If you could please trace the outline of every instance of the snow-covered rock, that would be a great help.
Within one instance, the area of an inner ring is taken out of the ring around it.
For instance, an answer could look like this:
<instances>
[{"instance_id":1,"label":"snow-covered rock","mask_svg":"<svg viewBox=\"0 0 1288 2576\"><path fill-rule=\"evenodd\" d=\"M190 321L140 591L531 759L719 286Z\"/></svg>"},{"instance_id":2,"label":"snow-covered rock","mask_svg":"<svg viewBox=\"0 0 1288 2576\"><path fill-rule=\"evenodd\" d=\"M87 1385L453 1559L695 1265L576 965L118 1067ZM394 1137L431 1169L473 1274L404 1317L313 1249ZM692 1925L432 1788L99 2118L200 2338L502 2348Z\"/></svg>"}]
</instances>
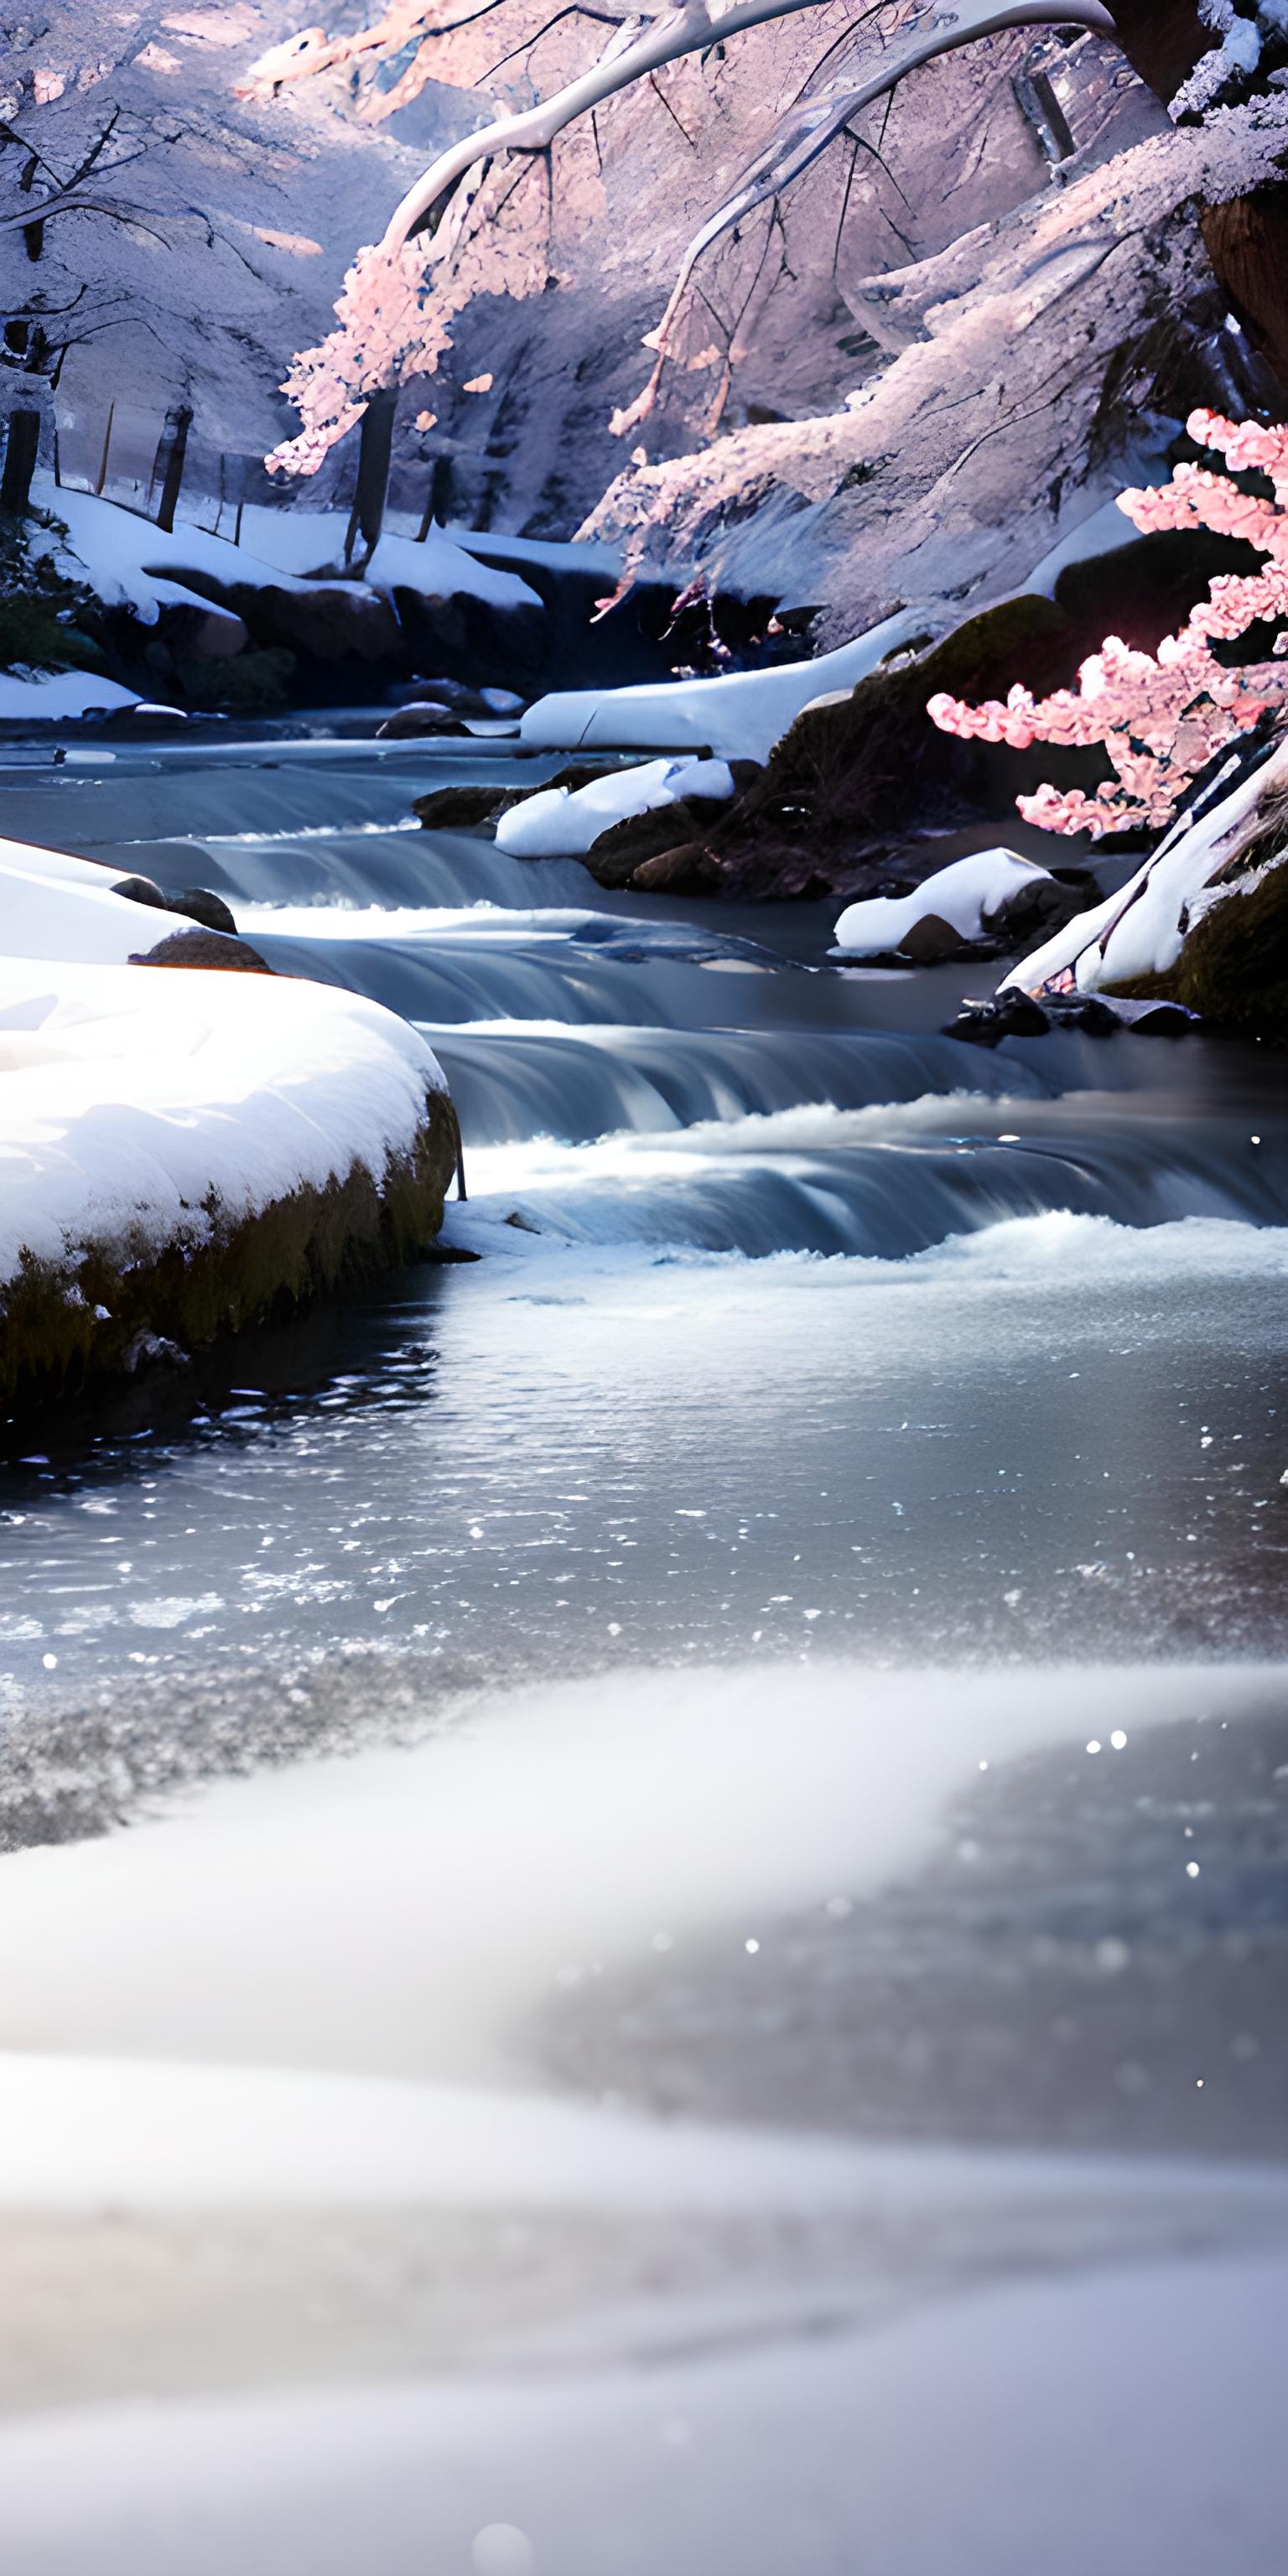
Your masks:
<instances>
[{"instance_id":1,"label":"snow-covered rock","mask_svg":"<svg viewBox=\"0 0 1288 2576\"><path fill-rule=\"evenodd\" d=\"M1177 969L1190 940L1225 898L1243 900L1257 893L1272 866L1282 867L1282 823L1278 811L1288 786L1288 747L1286 743L1195 820L1185 813L1127 884L1094 909L1075 918L1013 968L1004 982L1029 992L1102 991L1146 977L1167 977ZM1279 853L1256 852L1262 864L1245 864L1242 859L1260 824L1279 821Z\"/></svg>"},{"instance_id":2,"label":"snow-covered rock","mask_svg":"<svg viewBox=\"0 0 1288 2576\"><path fill-rule=\"evenodd\" d=\"M503 814L496 828L496 846L524 859L578 856L588 852L600 836L618 822L690 797L721 803L733 797L735 781L725 760L685 758L658 760L624 772L612 773L572 792L562 787L540 791Z\"/></svg>"},{"instance_id":3,"label":"snow-covered rock","mask_svg":"<svg viewBox=\"0 0 1288 2576\"><path fill-rule=\"evenodd\" d=\"M408 1024L365 998L293 978L137 967L122 962L175 926L170 915L114 895L108 872L66 855L0 844L0 1112L0 1394L56 1388L66 1372L119 1366L141 1331L185 1346L251 1320L281 1295L325 1287L356 1262L375 1267L422 1249L437 1229L456 1152L455 1118L433 1053Z\"/></svg>"},{"instance_id":4,"label":"snow-covered rock","mask_svg":"<svg viewBox=\"0 0 1288 2576\"><path fill-rule=\"evenodd\" d=\"M935 916L966 941L984 938L992 921L1038 884L1053 884L1048 872L1008 848L996 847L967 856L934 874L907 896L868 899L849 906L838 919L835 935L838 947L859 955L875 956L897 951L917 924Z\"/></svg>"},{"instance_id":5,"label":"snow-covered rock","mask_svg":"<svg viewBox=\"0 0 1288 2576\"><path fill-rule=\"evenodd\" d=\"M638 747L662 749L703 748L724 759L743 757L763 762L780 736L821 693L852 686L913 635L917 620L902 611L831 653L811 661L705 679L550 694L527 710L520 721L520 738L533 749Z\"/></svg>"}]
</instances>

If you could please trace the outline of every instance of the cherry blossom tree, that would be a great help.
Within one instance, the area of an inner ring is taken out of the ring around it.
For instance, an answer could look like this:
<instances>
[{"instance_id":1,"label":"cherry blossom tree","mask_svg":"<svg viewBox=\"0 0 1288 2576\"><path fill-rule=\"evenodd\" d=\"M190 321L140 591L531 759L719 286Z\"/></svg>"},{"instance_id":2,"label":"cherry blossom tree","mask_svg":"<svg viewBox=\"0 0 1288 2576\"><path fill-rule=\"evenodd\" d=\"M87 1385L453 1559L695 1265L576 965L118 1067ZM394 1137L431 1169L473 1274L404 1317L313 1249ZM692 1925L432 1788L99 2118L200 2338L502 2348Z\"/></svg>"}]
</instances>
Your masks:
<instances>
[{"instance_id":1,"label":"cherry blossom tree","mask_svg":"<svg viewBox=\"0 0 1288 2576\"><path fill-rule=\"evenodd\" d=\"M309 475L364 416L373 397L415 375L432 374L464 309L482 292L532 295L569 276L554 255L551 153L557 139L611 100L684 58L722 48L741 32L822 6L824 0L684 0L674 8L627 7L620 0L577 0L535 26L526 9L520 48L526 52L560 20L576 20L600 48L574 76L533 105L495 117L436 156L396 208L380 243L359 251L336 306L337 329L295 361L284 387L299 411L301 429L268 457L269 469ZM872 28L871 57L831 78L812 74L737 184L701 225L685 250L673 295L646 344L656 354L652 373L637 400L614 415L613 430L625 436L650 412L698 266L716 243L798 180L863 111L919 66L1002 29L1044 24L1074 25L1113 35L1113 20L1097 0L964 0L929 8L914 0L876 0L851 23ZM335 38L309 28L256 63L247 86L262 94L355 61L372 50L417 46L390 99L410 97L429 75L436 43L504 7L506 0L394 0L383 16L357 35ZM544 229L516 214L517 192L534 176L551 214Z\"/></svg>"},{"instance_id":2,"label":"cherry blossom tree","mask_svg":"<svg viewBox=\"0 0 1288 2576\"><path fill-rule=\"evenodd\" d=\"M929 700L928 713L940 729L960 737L1027 748L1036 742L1105 747L1116 775L1089 795L1045 785L1016 801L1026 821L1059 834L1103 834L1170 823L1191 782L1217 752L1288 701L1288 664L1279 658L1232 665L1218 659L1213 646L1234 643L1255 626L1288 621L1288 427L1235 422L1199 409L1187 421L1194 441L1223 455L1234 473L1256 474L1269 482L1270 492L1248 492L1224 474L1183 462L1166 486L1127 490L1118 505L1141 532L1202 529L1242 539L1265 558L1260 572L1217 576L1180 631L1162 640L1156 654L1132 650L1113 635L1080 668L1077 686L1038 700L1017 684L1006 699L974 707L942 693ZM1276 658L1288 651L1288 625L1273 647Z\"/></svg>"}]
</instances>

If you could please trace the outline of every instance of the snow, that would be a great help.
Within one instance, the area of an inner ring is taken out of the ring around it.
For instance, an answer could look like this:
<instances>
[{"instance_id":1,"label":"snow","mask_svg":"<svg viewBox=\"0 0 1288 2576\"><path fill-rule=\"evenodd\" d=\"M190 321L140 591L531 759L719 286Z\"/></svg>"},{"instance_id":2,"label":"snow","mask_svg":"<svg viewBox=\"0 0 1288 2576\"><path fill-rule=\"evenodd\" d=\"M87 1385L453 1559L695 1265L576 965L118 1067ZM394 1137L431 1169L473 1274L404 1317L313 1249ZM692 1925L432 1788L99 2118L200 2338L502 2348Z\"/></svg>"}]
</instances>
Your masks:
<instances>
[{"instance_id":1,"label":"snow","mask_svg":"<svg viewBox=\"0 0 1288 2576\"><path fill-rule=\"evenodd\" d=\"M562 787L542 790L501 816L496 832L496 846L524 859L582 855L617 821L653 810L686 797L724 801L734 795L734 780L725 760L687 759L656 761L599 779L574 792Z\"/></svg>"},{"instance_id":2,"label":"snow","mask_svg":"<svg viewBox=\"0 0 1288 2576\"><path fill-rule=\"evenodd\" d=\"M812 661L714 678L550 694L528 709L520 721L520 738L533 749L568 749L596 747L705 748L724 758L746 757L764 762L773 746L807 705L833 689L852 687L919 630L917 618L906 610L890 617L850 643Z\"/></svg>"},{"instance_id":3,"label":"snow","mask_svg":"<svg viewBox=\"0 0 1288 2576\"><path fill-rule=\"evenodd\" d=\"M1169 972L1179 958L1186 932L1215 901L1253 891L1261 876L1251 871L1234 887L1209 884L1244 831L1261 798L1280 793L1288 770L1288 749L1280 748L1194 823L1184 815L1124 886L1091 911L1078 915L1009 972L1003 983L1034 992L1071 972L1078 991L1095 992L1146 974Z\"/></svg>"},{"instance_id":4,"label":"snow","mask_svg":"<svg viewBox=\"0 0 1288 2576\"><path fill-rule=\"evenodd\" d=\"M954 2297L916 2300L804 2332L751 2326L735 2307L702 2351L701 2326L640 2369L598 2358L574 2330L458 2376L133 2400L17 2418L0 2431L7 2543L23 2576L226 2576L230 2568L276 2569L283 2576L416 2576L505 2566L517 2576L657 2576L660 2569L765 2576L849 2576L861 2569L917 2576L1023 2576L1266 2576L1281 2563L1286 2496L1281 2420L1282 2328L1288 2261L1275 2246L1139 2265L1113 2273L1049 2271ZM504 2561L471 2544L499 2529L515 2533Z\"/></svg>"},{"instance_id":5,"label":"snow","mask_svg":"<svg viewBox=\"0 0 1288 2576\"><path fill-rule=\"evenodd\" d=\"M470 2566L470 2537L502 2516L531 2535L537 2565L581 2576L629 2576L702 2566L759 2576L897 2566L901 2576L1003 2575L1207 2575L1218 2530L1222 2576L1265 2576L1283 2520L1279 2372L1288 2189L1278 2170L802 2136L540 2096L521 2051L566 1962L636 1960L655 1932L760 1929L842 1884L859 1898L920 1864L978 1763L1085 1738L1087 1706L1111 1706L1133 1733L1192 1703L1238 1718L1282 1705L1281 1666L877 1671L839 1662L814 1667L784 1730L782 1669L644 1670L473 1700L432 1740L225 1782L171 1815L95 1841L16 1852L0 1863L0 2204L50 2241L70 2226L78 2335L104 2211L146 2263L247 2212L266 2267L328 2249L333 2223L407 2220L408 2265L425 2262L423 2221L483 2212L539 2251L551 2220L574 2249L588 2220L591 2265L606 2224L735 2221L753 2248L777 2224L791 2249L785 2280L667 2277L631 2300L582 2291L508 2316L454 2379L399 2381L351 2341L342 2379L314 2318L287 2373L242 2350L240 2392L192 2396L172 2366L178 2329L147 2288L111 2356L129 2403L56 2407L0 2428L7 2545L31 2576L199 2576L268 2562L318 2576ZM202 2251L183 2305L204 2333Z\"/></svg>"},{"instance_id":6,"label":"snow","mask_svg":"<svg viewBox=\"0 0 1288 2576\"><path fill-rule=\"evenodd\" d=\"M81 670L68 670L57 672L0 671L0 719L7 722L48 721L80 716L92 709L135 705L135 694L114 681Z\"/></svg>"},{"instance_id":7,"label":"snow","mask_svg":"<svg viewBox=\"0 0 1288 2576\"><path fill-rule=\"evenodd\" d=\"M409 1148L422 1121L426 1089L444 1087L433 1053L403 1021L369 1001L300 980L208 971L139 969L124 962L186 923L113 894L111 873L77 858L0 842L0 912L7 955L0 957L0 1279L12 1277L24 1250L57 1265L87 1242L120 1247L131 1232L153 1245L208 1232L210 1219L199 1213L212 1190L234 1221L307 1183L322 1187L360 1160L382 1172L386 1151Z\"/></svg>"},{"instance_id":8,"label":"snow","mask_svg":"<svg viewBox=\"0 0 1288 2576\"><path fill-rule=\"evenodd\" d=\"M144 623L155 624L162 606L179 600L211 605L182 582L185 571L200 573L225 585L275 586L313 597L320 585L310 577L322 567L342 569L347 520L344 514L250 508L243 513L241 544L212 535L184 519L169 534L147 518L87 492L54 486L49 476L38 476L32 490L35 502L66 526L67 541L32 524L32 551L52 553L73 573L80 567L105 602L131 604ZM436 529L423 544L405 537L383 536L362 576L364 586L387 598L403 587L431 597L466 592L495 606L539 605L536 593L518 576L481 563ZM89 703L105 703L104 684L94 683L100 694Z\"/></svg>"},{"instance_id":9,"label":"snow","mask_svg":"<svg viewBox=\"0 0 1288 2576\"><path fill-rule=\"evenodd\" d=\"M917 923L933 914L945 921L964 938L977 939L985 935L985 917L996 913L1021 887L1049 873L1006 847L996 847L969 855L934 874L906 897L863 900L848 907L838 919L835 933L837 946L863 956L894 952Z\"/></svg>"},{"instance_id":10,"label":"snow","mask_svg":"<svg viewBox=\"0 0 1288 2576\"><path fill-rule=\"evenodd\" d=\"M0 937L6 957L59 959L74 962L125 965L132 955L145 952L171 933L192 926L185 919L119 896L112 889L127 872L14 841L0 841Z\"/></svg>"},{"instance_id":11,"label":"snow","mask_svg":"<svg viewBox=\"0 0 1288 2576\"><path fill-rule=\"evenodd\" d=\"M934 1672L817 1661L784 1729L782 1672L750 1664L656 1672L646 1668L479 1698L463 1723L424 1743L311 1762L214 1785L195 1806L96 1841L18 1851L0 1863L0 2046L99 2056L217 2060L457 2085L531 2085L521 2034L568 1961L637 1959L660 1923L675 1937L817 1905L841 1886L857 1899L916 1867L933 1851L945 1808L977 1776L978 1764L1084 1740L1086 1708L1113 1706L1130 1732L1173 1720L1189 1683L1183 1668L1043 1668ZM1283 1668L1250 1666L1203 1680L1205 1707L1219 1694L1224 1715L1281 1705ZM235 1937L230 1937L229 1888L237 1888Z\"/></svg>"}]
</instances>

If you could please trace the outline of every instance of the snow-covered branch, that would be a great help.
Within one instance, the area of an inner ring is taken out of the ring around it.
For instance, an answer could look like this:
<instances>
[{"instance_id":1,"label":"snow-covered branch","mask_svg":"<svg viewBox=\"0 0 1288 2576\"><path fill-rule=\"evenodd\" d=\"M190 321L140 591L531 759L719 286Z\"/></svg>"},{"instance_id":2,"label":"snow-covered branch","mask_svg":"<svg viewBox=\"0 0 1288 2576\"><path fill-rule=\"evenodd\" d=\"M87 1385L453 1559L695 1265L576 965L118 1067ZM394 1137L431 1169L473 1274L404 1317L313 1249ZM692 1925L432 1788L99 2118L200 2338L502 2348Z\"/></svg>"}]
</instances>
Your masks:
<instances>
[{"instance_id":1,"label":"snow-covered branch","mask_svg":"<svg viewBox=\"0 0 1288 2576\"><path fill-rule=\"evenodd\" d=\"M410 372L430 372L448 341L450 321L469 298L448 276L468 231L488 214L478 202L490 167L507 157L545 155L565 128L668 64L721 43L740 32L825 5L823 0L688 0L641 28L639 15L618 26L599 59L575 79L532 107L496 118L437 155L397 206L379 245L359 252L336 307L339 329L298 358L285 387L301 413L301 433L272 452L269 468L309 474L357 421L372 394ZM1096 0L959 0L925 12L884 46L863 78L805 100L734 193L689 245L675 294L652 341L662 362L678 303L704 250L752 207L790 184L852 117L919 67L992 33L1026 24L1075 23L1112 36L1113 20ZM615 424L619 429L641 414L637 406ZM650 407L657 372L640 404Z\"/></svg>"}]
</instances>

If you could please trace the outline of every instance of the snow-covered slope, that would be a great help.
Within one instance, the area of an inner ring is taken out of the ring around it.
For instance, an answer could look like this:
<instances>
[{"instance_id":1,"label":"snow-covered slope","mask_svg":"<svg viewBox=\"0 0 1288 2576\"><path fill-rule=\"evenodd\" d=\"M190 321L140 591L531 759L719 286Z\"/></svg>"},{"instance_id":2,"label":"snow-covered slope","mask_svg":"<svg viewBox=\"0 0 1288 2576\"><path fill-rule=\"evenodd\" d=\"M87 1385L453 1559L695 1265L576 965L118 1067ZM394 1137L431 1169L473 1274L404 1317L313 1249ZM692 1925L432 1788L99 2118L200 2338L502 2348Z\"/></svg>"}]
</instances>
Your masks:
<instances>
[{"instance_id":1,"label":"snow-covered slope","mask_svg":"<svg viewBox=\"0 0 1288 2576\"><path fill-rule=\"evenodd\" d=\"M273 587L312 596L319 591L318 573L327 568L342 576L347 517L343 514L254 508L244 512L241 544L208 533L186 519L168 533L149 519L92 494L54 486L48 477L39 477L34 498L67 527L66 543L54 531L32 530L32 549L55 553L68 570L83 572L105 603L132 605L143 623L155 624L161 606L181 598L207 600L183 585L184 572L199 573L224 587ZM519 576L482 563L435 528L423 543L395 536L383 536L362 577L362 585L385 598L401 587L428 596L471 595L495 607L540 606L537 594ZM96 703L106 702L102 683L96 683Z\"/></svg>"},{"instance_id":2,"label":"snow-covered slope","mask_svg":"<svg viewBox=\"0 0 1288 2576\"><path fill-rule=\"evenodd\" d=\"M1187 937L1214 905L1227 896L1253 893L1262 878L1257 868L1226 877L1232 857L1255 827L1259 812L1274 818L1288 782L1288 747L1284 745L1195 821L1184 815L1126 885L1093 910L1074 919L1010 971L1005 983L1036 993L1044 987L1095 992L1148 975L1166 975L1176 966Z\"/></svg>"}]
</instances>

